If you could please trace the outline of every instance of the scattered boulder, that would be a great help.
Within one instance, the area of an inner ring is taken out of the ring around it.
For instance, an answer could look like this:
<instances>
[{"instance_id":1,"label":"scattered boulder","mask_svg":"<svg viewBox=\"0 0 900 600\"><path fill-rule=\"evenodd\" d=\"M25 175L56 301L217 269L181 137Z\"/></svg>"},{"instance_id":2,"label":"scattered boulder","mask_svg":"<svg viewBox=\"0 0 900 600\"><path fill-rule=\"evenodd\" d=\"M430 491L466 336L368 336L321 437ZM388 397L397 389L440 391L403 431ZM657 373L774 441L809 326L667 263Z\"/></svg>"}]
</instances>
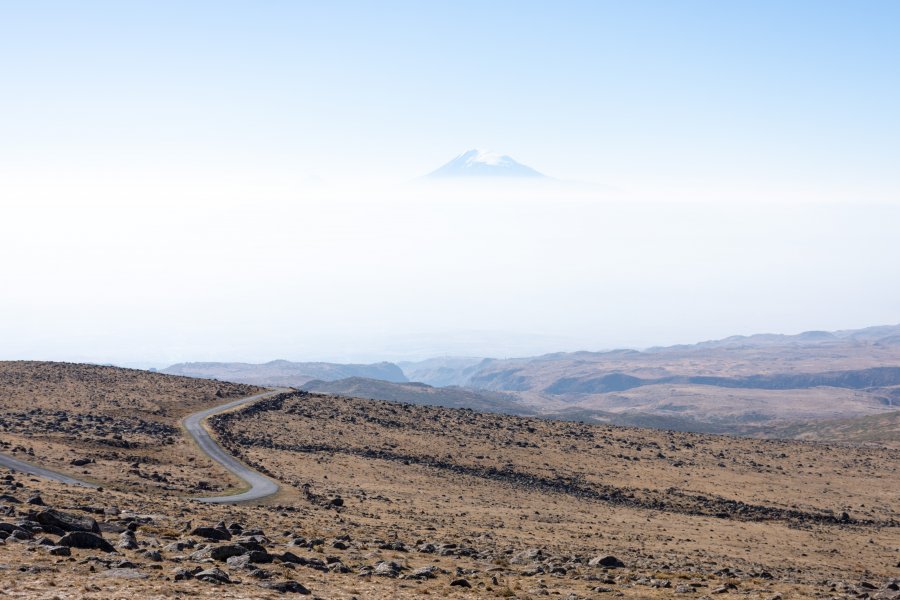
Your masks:
<instances>
[{"instance_id":1,"label":"scattered boulder","mask_svg":"<svg viewBox=\"0 0 900 600\"><path fill-rule=\"evenodd\" d=\"M112 568L128 569L135 568L138 566L128 560L124 559L123 560L115 561L108 565Z\"/></svg>"},{"instance_id":2,"label":"scattered boulder","mask_svg":"<svg viewBox=\"0 0 900 600\"><path fill-rule=\"evenodd\" d=\"M115 550L112 545L99 535L93 533L82 531L72 531L61 538L58 542L60 546L65 546L83 549L93 549L100 550L104 552L114 552Z\"/></svg>"},{"instance_id":3,"label":"scattered boulder","mask_svg":"<svg viewBox=\"0 0 900 600\"><path fill-rule=\"evenodd\" d=\"M190 570L183 568L177 568L172 571L172 576L175 581L183 581L193 579L195 572L199 572L196 570Z\"/></svg>"},{"instance_id":4,"label":"scattered boulder","mask_svg":"<svg viewBox=\"0 0 900 600\"><path fill-rule=\"evenodd\" d=\"M377 564L374 569L373 574L377 576L396 578L400 575L403 567L395 562L391 561L390 562L382 561Z\"/></svg>"},{"instance_id":5,"label":"scattered boulder","mask_svg":"<svg viewBox=\"0 0 900 600\"><path fill-rule=\"evenodd\" d=\"M217 568L211 568L197 572L194 577L199 580L210 583L224 584L228 584L232 583L228 575L224 572Z\"/></svg>"},{"instance_id":6,"label":"scattered boulder","mask_svg":"<svg viewBox=\"0 0 900 600\"><path fill-rule=\"evenodd\" d=\"M127 531L122 532L120 536L119 541L116 545L117 548L122 549L128 549L132 550L138 548L138 543L134 532L130 530L125 530Z\"/></svg>"},{"instance_id":7,"label":"scattered boulder","mask_svg":"<svg viewBox=\"0 0 900 600\"><path fill-rule=\"evenodd\" d=\"M425 567L421 568L415 570L406 577L409 579L432 579L436 578L439 571L437 567L430 565Z\"/></svg>"},{"instance_id":8,"label":"scattered boulder","mask_svg":"<svg viewBox=\"0 0 900 600\"><path fill-rule=\"evenodd\" d=\"M252 565L249 554L245 554L238 556L233 556L226 559L226 562L229 568L236 569L243 569L250 568Z\"/></svg>"},{"instance_id":9,"label":"scattered boulder","mask_svg":"<svg viewBox=\"0 0 900 600\"><path fill-rule=\"evenodd\" d=\"M149 549L142 553L143 557L153 562L161 562L163 559L162 554L157 550L153 549Z\"/></svg>"},{"instance_id":10,"label":"scattered boulder","mask_svg":"<svg viewBox=\"0 0 900 600\"><path fill-rule=\"evenodd\" d=\"M78 531L95 533L100 534L100 528L96 520L92 518L79 516L51 509L39 512L35 518L43 527L57 531L70 532ZM53 533L53 531L48 531L48 533Z\"/></svg>"},{"instance_id":11,"label":"scattered boulder","mask_svg":"<svg viewBox=\"0 0 900 600\"><path fill-rule=\"evenodd\" d=\"M193 548L195 544L192 539L191 541L178 541L168 544L163 549L170 552L181 552L189 548Z\"/></svg>"},{"instance_id":12,"label":"scattered boulder","mask_svg":"<svg viewBox=\"0 0 900 600\"><path fill-rule=\"evenodd\" d=\"M31 540L35 535L30 531L26 529L18 527L14 527L8 530L4 530L1 526L10 524L0 523L0 540ZM61 535L65 532L59 532L58 536Z\"/></svg>"},{"instance_id":13,"label":"scattered boulder","mask_svg":"<svg viewBox=\"0 0 900 600\"><path fill-rule=\"evenodd\" d=\"M224 544L226 545L214 546L202 552L208 552L208 557L220 562L225 562L229 558L242 555L248 552L243 546L236 544Z\"/></svg>"},{"instance_id":14,"label":"scattered boulder","mask_svg":"<svg viewBox=\"0 0 900 600\"><path fill-rule=\"evenodd\" d=\"M611 568L621 568L626 565L621 560L614 556L610 555L603 555L592 558L588 563L589 566L595 567L597 566Z\"/></svg>"},{"instance_id":15,"label":"scattered boulder","mask_svg":"<svg viewBox=\"0 0 900 600\"><path fill-rule=\"evenodd\" d=\"M406 546L403 542L396 541L380 544L378 549L395 551L404 552L408 551Z\"/></svg>"},{"instance_id":16,"label":"scattered boulder","mask_svg":"<svg viewBox=\"0 0 900 600\"><path fill-rule=\"evenodd\" d=\"M272 577L272 573L263 569L259 568L252 568L248 574L252 577L256 579L269 579Z\"/></svg>"},{"instance_id":17,"label":"scattered boulder","mask_svg":"<svg viewBox=\"0 0 900 600\"><path fill-rule=\"evenodd\" d=\"M299 556L289 551L285 551L285 552L275 556L280 562L286 563L301 564L302 560Z\"/></svg>"},{"instance_id":18,"label":"scattered boulder","mask_svg":"<svg viewBox=\"0 0 900 600\"><path fill-rule=\"evenodd\" d=\"M232 537L231 533L225 528L199 526L193 529L190 534L196 536L201 537L213 541L229 541Z\"/></svg>"},{"instance_id":19,"label":"scattered boulder","mask_svg":"<svg viewBox=\"0 0 900 600\"><path fill-rule=\"evenodd\" d=\"M515 555L510 561L513 564L529 564L534 562L538 562L547 558L542 549L538 548L531 548Z\"/></svg>"},{"instance_id":20,"label":"scattered boulder","mask_svg":"<svg viewBox=\"0 0 900 600\"><path fill-rule=\"evenodd\" d=\"M309 595L311 591L297 581L287 581L266 583L262 584L262 587L281 593L297 593L303 595Z\"/></svg>"}]
</instances>

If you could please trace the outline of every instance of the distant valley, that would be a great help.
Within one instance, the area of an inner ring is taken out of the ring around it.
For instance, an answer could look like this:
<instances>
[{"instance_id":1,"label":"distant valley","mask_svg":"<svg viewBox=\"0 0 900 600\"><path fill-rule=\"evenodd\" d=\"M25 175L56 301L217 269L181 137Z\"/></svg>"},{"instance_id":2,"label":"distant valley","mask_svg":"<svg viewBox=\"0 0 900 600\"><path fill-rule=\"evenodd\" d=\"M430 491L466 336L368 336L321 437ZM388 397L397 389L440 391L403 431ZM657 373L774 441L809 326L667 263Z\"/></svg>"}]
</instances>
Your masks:
<instances>
[{"instance_id":1,"label":"distant valley","mask_svg":"<svg viewBox=\"0 0 900 600\"><path fill-rule=\"evenodd\" d=\"M900 326L880 326L833 332L816 331L795 335L764 334L644 350L561 353L522 358L441 357L415 362L362 364L296 363L280 360L258 365L243 363L184 363L167 368L162 372L257 385L283 386L345 396L580 421L700 432L879 444L878 436L861 436L854 424L856 419L872 419L874 423L886 423L884 438L892 438L890 422L900 413ZM840 427L825 427L825 423L847 423Z\"/></svg>"},{"instance_id":2,"label":"distant valley","mask_svg":"<svg viewBox=\"0 0 900 600\"><path fill-rule=\"evenodd\" d=\"M442 387L433 387L419 382L397 383L361 378L350 378L330 382L322 381L312 381L302 385L302 389L308 391L350 397L454 408L466 408L479 411L524 415L537 414L536 410L524 404L513 394L470 389L456 386Z\"/></svg>"}]
</instances>

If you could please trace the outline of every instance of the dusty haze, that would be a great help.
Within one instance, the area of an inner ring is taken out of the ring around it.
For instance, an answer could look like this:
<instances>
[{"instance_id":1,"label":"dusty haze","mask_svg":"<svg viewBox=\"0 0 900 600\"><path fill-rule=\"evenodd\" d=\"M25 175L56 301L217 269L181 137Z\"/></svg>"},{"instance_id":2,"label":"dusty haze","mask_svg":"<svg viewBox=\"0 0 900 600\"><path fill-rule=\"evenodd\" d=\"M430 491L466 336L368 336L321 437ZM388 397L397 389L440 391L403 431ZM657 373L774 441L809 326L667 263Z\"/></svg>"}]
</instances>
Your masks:
<instances>
[{"instance_id":1,"label":"dusty haze","mask_svg":"<svg viewBox=\"0 0 900 600\"><path fill-rule=\"evenodd\" d=\"M108 185L51 183L15 190L21 202L7 208L10 226L0 241L7 287L0 299L0 311L17 317L0 322L0 358L34 358L165 365L186 360L312 360L363 361L415 359L438 355L525 356L551 351L661 345L752 333L851 328L894 321L900 300L900 239L894 234L900 213L898 205L704 197L695 202L574 184L433 186L417 183L361 189L258 180L208 188L213 183L187 179L177 185L112 180Z\"/></svg>"}]
</instances>

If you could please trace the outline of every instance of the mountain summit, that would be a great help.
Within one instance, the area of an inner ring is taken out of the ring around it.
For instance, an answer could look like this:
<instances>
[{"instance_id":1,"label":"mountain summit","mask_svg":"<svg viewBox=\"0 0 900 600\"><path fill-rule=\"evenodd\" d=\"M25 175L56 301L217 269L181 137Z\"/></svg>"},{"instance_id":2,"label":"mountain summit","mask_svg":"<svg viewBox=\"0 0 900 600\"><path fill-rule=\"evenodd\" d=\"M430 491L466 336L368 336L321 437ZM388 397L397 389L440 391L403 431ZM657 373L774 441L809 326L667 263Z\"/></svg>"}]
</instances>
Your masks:
<instances>
[{"instance_id":1,"label":"mountain summit","mask_svg":"<svg viewBox=\"0 0 900 600\"><path fill-rule=\"evenodd\" d=\"M427 176L431 178L450 178L480 176L523 177L540 178L546 177L537 171L516 161L508 156L484 150L472 149L460 155Z\"/></svg>"}]
</instances>

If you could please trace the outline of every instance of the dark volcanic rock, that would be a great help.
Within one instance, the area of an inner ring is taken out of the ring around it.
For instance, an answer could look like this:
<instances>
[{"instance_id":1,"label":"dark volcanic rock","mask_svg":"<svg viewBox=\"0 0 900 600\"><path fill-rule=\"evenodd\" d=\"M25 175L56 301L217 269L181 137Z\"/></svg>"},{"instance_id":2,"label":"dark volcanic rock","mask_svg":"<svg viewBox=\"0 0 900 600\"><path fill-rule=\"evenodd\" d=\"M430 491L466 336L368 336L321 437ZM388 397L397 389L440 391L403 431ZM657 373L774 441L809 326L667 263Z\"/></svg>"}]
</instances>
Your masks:
<instances>
[{"instance_id":1,"label":"dark volcanic rock","mask_svg":"<svg viewBox=\"0 0 900 600\"><path fill-rule=\"evenodd\" d=\"M190 558L195 561L200 561L212 558L213 552L217 547L213 545L205 545L190 554ZM222 562L233 556L236 556L244 553L243 548L238 548L238 550L234 552L229 552L229 550L220 550L216 552ZM235 547L234 545L228 545L229 549Z\"/></svg>"},{"instance_id":2,"label":"dark volcanic rock","mask_svg":"<svg viewBox=\"0 0 900 600\"><path fill-rule=\"evenodd\" d=\"M227 561L227 559L235 556L239 556L247 553L247 549L240 545L236 544L224 544L226 545L217 546L209 549L209 556L213 559L222 562Z\"/></svg>"},{"instance_id":3,"label":"dark volcanic rock","mask_svg":"<svg viewBox=\"0 0 900 600\"><path fill-rule=\"evenodd\" d=\"M302 560L299 556L289 551L285 551L285 552L275 556L280 561L286 563L301 564Z\"/></svg>"},{"instance_id":4,"label":"dark volcanic rock","mask_svg":"<svg viewBox=\"0 0 900 600\"><path fill-rule=\"evenodd\" d=\"M196 536L215 541L226 541L231 540L232 536L228 530L224 528L217 528L200 526L192 530L190 534Z\"/></svg>"},{"instance_id":5,"label":"dark volcanic rock","mask_svg":"<svg viewBox=\"0 0 900 600\"><path fill-rule=\"evenodd\" d=\"M93 519L89 517L83 517L50 509L41 512L37 514L36 519L42 526L56 530L61 530L65 532L79 531L96 533L100 533L100 528L97 522Z\"/></svg>"},{"instance_id":6,"label":"dark volcanic rock","mask_svg":"<svg viewBox=\"0 0 900 600\"><path fill-rule=\"evenodd\" d=\"M147 559L154 562L161 562L163 559L162 554L158 550L150 549L142 553L142 556Z\"/></svg>"},{"instance_id":7,"label":"dark volcanic rock","mask_svg":"<svg viewBox=\"0 0 900 600\"><path fill-rule=\"evenodd\" d=\"M417 569L411 573L406 577L409 579L432 579L436 578L439 571L437 567L429 565L425 567Z\"/></svg>"},{"instance_id":8,"label":"dark volcanic rock","mask_svg":"<svg viewBox=\"0 0 900 600\"><path fill-rule=\"evenodd\" d=\"M281 593L298 593L304 595L308 595L312 592L297 581L284 581L282 582L275 582L262 584L262 587Z\"/></svg>"},{"instance_id":9,"label":"dark volcanic rock","mask_svg":"<svg viewBox=\"0 0 900 600\"><path fill-rule=\"evenodd\" d=\"M93 533L82 531L73 531L62 537L59 541L58 545L84 549L96 549L105 552L115 552L113 546L99 535Z\"/></svg>"},{"instance_id":10,"label":"dark volcanic rock","mask_svg":"<svg viewBox=\"0 0 900 600\"><path fill-rule=\"evenodd\" d=\"M177 568L172 571L173 580L178 581L182 581L192 579L194 576L195 571L190 570L183 568Z\"/></svg>"},{"instance_id":11,"label":"dark volcanic rock","mask_svg":"<svg viewBox=\"0 0 900 600\"><path fill-rule=\"evenodd\" d=\"M217 568L211 568L196 573L194 576L196 579L210 583L219 583L228 584L232 583L228 575L224 572Z\"/></svg>"}]
</instances>

